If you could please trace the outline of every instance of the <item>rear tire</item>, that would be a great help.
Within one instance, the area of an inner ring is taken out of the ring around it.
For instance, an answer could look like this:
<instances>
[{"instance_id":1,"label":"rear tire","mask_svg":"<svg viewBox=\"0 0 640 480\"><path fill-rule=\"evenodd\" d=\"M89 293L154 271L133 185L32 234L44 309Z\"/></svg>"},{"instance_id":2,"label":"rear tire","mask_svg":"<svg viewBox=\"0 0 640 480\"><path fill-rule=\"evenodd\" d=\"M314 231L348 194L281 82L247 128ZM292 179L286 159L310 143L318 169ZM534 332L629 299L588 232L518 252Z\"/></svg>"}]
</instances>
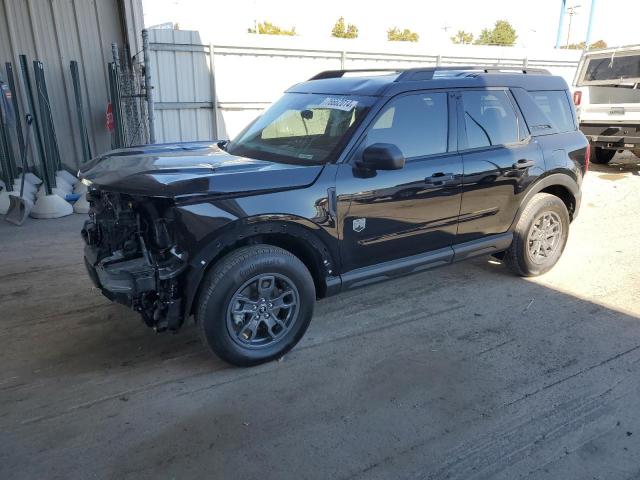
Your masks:
<instances>
[{"instance_id":1,"label":"rear tire","mask_svg":"<svg viewBox=\"0 0 640 480\"><path fill-rule=\"evenodd\" d=\"M196 321L201 339L205 345L226 362L238 366L252 366L281 357L295 346L304 334L312 318L315 299L315 287L312 277L305 265L296 257L286 250L268 245L257 245L240 248L221 259L209 272L204 279L196 312Z\"/></svg>"},{"instance_id":2,"label":"rear tire","mask_svg":"<svg viewBox=\"0 0 640 480\"><path fill-rule=\"evenodd\" d=\"M608 164L612 160L616 153L616 150L612 150L604 149L600 147L596 147L593 149L593 153L591 161L596 164Z\"/></svg>"},{"instance_id":3,"label":"rear tire","mask_svg":"<svg viewBox=\"0 0 640 480\"><path fill-rule=\"evenodd\" d=\"M566 245L569 231L570 219L566 206L562 200L554 195L543 193L538 193L527 204L516 226L512 244L505 254L504 261L511 270L518 275L527 277L540 275L550 270L558 261Z\"/></svg>"}]
</instances>

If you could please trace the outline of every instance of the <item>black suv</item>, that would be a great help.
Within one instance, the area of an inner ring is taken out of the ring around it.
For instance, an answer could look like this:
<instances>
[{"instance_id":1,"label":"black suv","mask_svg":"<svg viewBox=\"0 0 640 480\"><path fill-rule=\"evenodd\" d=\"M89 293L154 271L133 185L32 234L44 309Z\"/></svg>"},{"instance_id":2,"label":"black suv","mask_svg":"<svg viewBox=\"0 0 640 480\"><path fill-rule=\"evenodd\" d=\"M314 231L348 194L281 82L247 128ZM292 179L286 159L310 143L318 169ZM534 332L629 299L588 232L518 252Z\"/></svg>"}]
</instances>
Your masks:
<instances>
[{"instance_id":1,"label":"black suv","mask_svg":"<svg viewBox=\"0 0 640 480\"><path fill-rule=\"evenodd\" d=\"M579 131L566 82L543 71L510 71L473 67L456 67L377 72L327 71L293 87L232 141L152 145L108 152L78 173L89 187L90 217L83 229L86 265L93 281L108 298L134 308L155 330L177 330L192 313L205 344L226 361L244 367L280 357L301 339L311 320L315 300L377 281L485 254L498 256L520 276L544 274L557 262L566 244L570 223L577 215L581 197L580 186L589 162L589 143Z\"/></svg>"}]
</instances>

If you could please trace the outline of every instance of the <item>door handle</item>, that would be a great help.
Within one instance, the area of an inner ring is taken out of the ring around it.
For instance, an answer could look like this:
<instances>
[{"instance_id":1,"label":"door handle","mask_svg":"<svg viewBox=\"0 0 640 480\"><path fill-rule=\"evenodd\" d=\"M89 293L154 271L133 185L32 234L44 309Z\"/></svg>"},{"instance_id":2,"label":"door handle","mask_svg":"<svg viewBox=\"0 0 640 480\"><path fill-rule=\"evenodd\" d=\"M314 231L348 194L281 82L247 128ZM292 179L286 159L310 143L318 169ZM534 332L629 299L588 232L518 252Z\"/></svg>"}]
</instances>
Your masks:
<instances>
[{"instance_id":1,"label":"door handle","mask_svg":"<svg viewBox=\"0 0 640 480\"><path fill-rule=\"evenodd\" d=\"M535 162L532 160L521 159L512 165L512 168L519 169L524 169L529 168L535 166Z\"/></svg>"},{"instance_id":2,"label":"door handle","mask_svg":"<svg viewBox=\"0 0 640 480\"><path fill-rule=\"evenodd\" d=\"M425 183L431 185L439 186L454 181L454 173L447 173L439 172L434 174L429 177L425 178Z\"/></svg>"}]
</instances>

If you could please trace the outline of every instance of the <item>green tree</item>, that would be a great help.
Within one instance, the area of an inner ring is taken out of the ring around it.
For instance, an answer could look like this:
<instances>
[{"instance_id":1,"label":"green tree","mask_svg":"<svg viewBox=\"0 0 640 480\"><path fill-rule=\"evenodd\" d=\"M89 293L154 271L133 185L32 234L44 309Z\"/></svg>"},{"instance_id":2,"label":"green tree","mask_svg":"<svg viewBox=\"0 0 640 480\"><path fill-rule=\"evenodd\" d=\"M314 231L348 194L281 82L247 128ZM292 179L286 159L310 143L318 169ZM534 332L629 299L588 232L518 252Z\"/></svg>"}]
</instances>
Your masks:
<instances>
[{"instance_id":1,"label":"green tree","mask_svg":"<svg viewBox=\"0 0 640 480\"><path fill-rule=\"evenodd\" d=\"M265 21L257 24L257 28L248 28L248 33L254 33L270 35L275 35L296 36L295 26L288 30L280 27L268 21Z\"/></svg>"},{"instance_id":2,"label":"green tree","mask_svg":"<svg viewBox=\"0 0 640 480\"><path fill-rule=\"evenodd\" d=\"M603 40L599 40L594 42L589 45L589 50L603 49L607 47L607 43ZM585 46L584 40L583 42L571 44L561 47L561 48L565 49L569 49L584 50Z\"/></svg>"},{"instance_id":3,"label":"green tree","mask_svg":"<svg viewBox=\"0 0 640 480\"><path fill-rule=\"evenodd\" d=\"M455 36L450 37L452 42L455 44L472 44L474 35L472 33L461 30L459 30L456 34Z\"/></svg>"},{"instance_id":4,"label":"green tree","mask_svg":"<svg viewBox=\"0 0 640 480\"><path fill-rule=\"evenodd\" d=\"M481 31L480 35L474 43L478 45L492 45L513 46L517 38L516 31L507 20L500 20L495 23L494 29L488 29L486 28Z\"/></svg>"},{"instance_id":5,"label":"green tree","mask_svg":"<svg viewBox=\"0 0 640 480\"><path fill-rule=\"evenodd\" d=\"M339 38L345 38L352 39L358 37L358 29L355 25L351 24L345 24L344 17L340 17L336 22L331 32L332 36Z\"/></svg>"},{"instance_id":6,"label":"green tree","mask_svg":"<svg viewBox=\"0 0 640 480\"><path fill-rule=\"evenodd\" d=\"M604 40L597 40L589 45L589 50L600 49L608 48L607 47L608 45L607 44Z\"/></svg>"},{"instance_id":7,"label":"green tree","mask_svg":"<svg viewBox=\"0 0 640 480\"><path fill-rule=\"evenodd\" d=\"M416 33L408 29L401 30L397 27L392 27L394 28L389 28L387 32L387 36L389 41L402 41L417 42L419 39L419 35Z\"/></svg>"}]
</instances>

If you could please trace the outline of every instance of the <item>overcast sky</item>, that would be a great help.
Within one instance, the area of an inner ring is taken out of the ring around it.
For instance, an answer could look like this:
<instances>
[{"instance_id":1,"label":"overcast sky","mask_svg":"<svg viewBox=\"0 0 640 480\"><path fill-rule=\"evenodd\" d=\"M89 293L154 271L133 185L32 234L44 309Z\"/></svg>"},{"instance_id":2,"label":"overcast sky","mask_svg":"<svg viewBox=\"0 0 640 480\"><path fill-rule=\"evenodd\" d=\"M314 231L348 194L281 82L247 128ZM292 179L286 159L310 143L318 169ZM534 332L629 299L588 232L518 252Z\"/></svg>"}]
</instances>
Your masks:
<instances>
[{"instance_id":1,"label":"overcast sky","mask_svg":"<svg viewBox=\"0 0 640 480\"><path fill-rule=\"evenodd\" d=\"M144 0L145 24L149 26L167 22L178 22L181 29L215 31L215 41L242 34L256 21L268 20L282 27L294 26L300 36L308 38L322 38L328 36L337 18L344 15L346 21L356 24L362 40L385 41L388 27L409 28L419 34L421 43L435 45L447 40L459 29L478 34L482 28L492 26L498 19L506 19L516 28L519 46L554 46L560 10L560 0L452 0L435 2L402 0L381 1L375 0L182 0ZM609 46L640 44L640 0L598 0L594 20L592 40L604 39ZM591 0L567 0L568 6L580 4L571 26L571 44L584 40ZM568 14L566 15L562 44L566 42Z\"/></svg>"}]
</instances>

